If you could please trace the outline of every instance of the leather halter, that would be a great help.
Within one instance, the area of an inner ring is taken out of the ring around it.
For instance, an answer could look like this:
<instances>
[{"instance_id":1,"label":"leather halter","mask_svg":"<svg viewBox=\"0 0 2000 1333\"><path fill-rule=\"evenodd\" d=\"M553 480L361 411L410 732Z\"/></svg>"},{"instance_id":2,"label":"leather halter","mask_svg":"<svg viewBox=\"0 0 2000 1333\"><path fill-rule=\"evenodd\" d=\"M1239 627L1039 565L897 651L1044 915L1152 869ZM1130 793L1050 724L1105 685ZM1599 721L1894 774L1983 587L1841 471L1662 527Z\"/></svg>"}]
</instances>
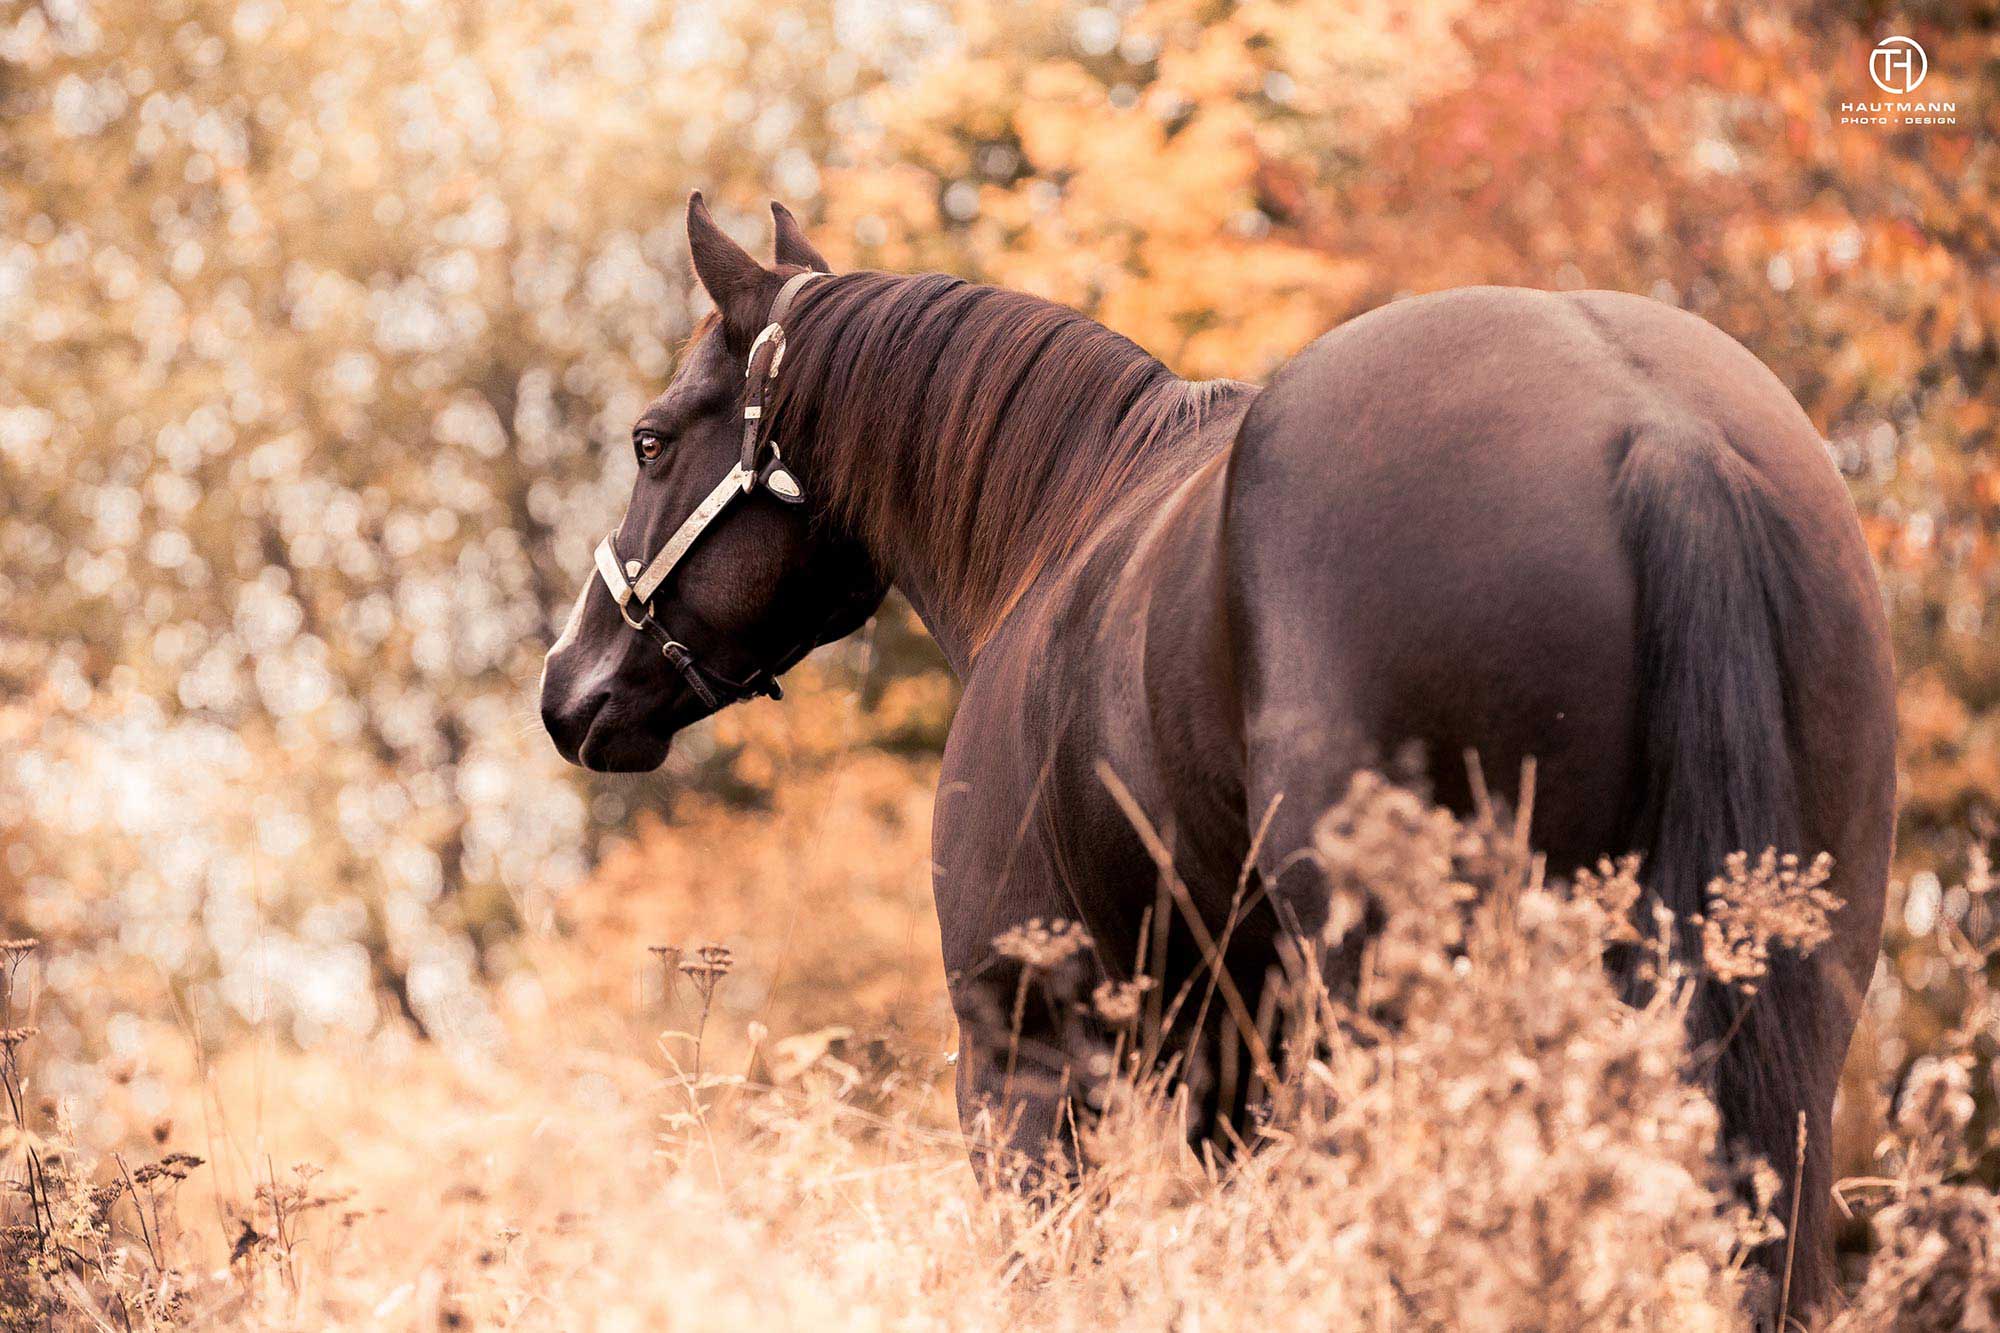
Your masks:
<instances>
[{"instance_id":1,"label":"leather halter","mask_svg":"<svg viewBox=\"0 0 2000 1333\"><path fill-rule=\"evenodd\" d=\"M752 343L745 371L749 386L743 411L742 445L739 459L648 562L620 560L615 543L617 529L605 537L595 550L596 567L627 625L651 638L711 712L730 702L759 695L783 697L775 676L811 649L811 639L775 667L757 667L747 678L736 680L700 663L688 647L676 640L654 614L652 598L707 529L737 500L760 488L783 503L797 505L805 498L794 474L785 466L777 445L764 428L765 403L781 367L785 349L784 319L801 288L826 274L807 270L787 279L773 302L766 325Z\"/></svg>"}]
</instances>

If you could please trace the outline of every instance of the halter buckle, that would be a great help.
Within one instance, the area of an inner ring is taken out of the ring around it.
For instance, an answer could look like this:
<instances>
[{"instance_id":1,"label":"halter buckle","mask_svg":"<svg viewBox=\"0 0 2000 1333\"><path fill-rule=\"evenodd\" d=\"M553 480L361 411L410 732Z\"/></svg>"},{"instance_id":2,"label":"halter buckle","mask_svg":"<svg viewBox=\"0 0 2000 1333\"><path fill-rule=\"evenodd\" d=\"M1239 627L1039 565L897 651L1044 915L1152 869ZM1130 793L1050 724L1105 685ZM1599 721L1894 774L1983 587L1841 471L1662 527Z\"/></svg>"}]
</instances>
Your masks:
<instances>
[{"instance_id":1,"label":"halter buckle","mask_svg":"<svg viewBox=\"0 0 2000 1333\"><path fill-rule=\"evenodd\" d=\"M773 322L766 325L753 340L746 361L745 376L746 380L753 374L757 355L767 342L773 346L772 358L764 373L767 378L776 378L785 353L785 331L781 323Z\"/></svg>"}]
</instances>

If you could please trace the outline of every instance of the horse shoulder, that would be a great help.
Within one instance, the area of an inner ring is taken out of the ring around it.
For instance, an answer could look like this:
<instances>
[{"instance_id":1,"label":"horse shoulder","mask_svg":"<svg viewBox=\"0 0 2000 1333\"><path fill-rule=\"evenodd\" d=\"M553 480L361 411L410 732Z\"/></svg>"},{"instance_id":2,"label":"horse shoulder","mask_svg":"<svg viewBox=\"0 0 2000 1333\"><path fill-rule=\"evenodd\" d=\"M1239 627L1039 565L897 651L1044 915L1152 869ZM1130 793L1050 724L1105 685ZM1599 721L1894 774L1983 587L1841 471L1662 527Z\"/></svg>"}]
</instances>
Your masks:
<instances>
[{"instance_id":1,"label":"horse shoulder","mask_svg":"<svg viewBox=\"0 0 2000 1333\"><path fill-rule=\"evenodd\" d=\"M967 673L942 762L933 825L933 880L948 970L977 965L998 932L1030 918L1079 920L1099 934L1116 929L1100 909L1112 886L1140 852L1096 770L1102 732L1086 658L1051 638L1046 609L1030 600L990 639Z\"/></svg>"}]
</instances>

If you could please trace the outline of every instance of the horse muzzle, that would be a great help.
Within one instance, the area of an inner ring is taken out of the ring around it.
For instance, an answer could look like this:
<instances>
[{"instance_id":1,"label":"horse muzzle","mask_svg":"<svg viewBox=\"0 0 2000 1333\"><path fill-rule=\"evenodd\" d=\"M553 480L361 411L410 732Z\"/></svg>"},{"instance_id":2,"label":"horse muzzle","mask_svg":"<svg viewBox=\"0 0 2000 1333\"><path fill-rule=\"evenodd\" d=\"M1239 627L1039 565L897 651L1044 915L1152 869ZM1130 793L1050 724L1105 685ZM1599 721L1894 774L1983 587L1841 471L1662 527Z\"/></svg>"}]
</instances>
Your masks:
<instances>
[{"instance_id":1,"label":"horse muzzle","mask_svg":"<svg viewBox=\"0 0 2000 1333\"><path fill-rule=\"evenodd\" d=\"M620 773L648 772L658 768L668 755L673 730L660 724L653 708L633 709L606 689L568 697L545 681L541 701L542 722L557 750L566 761L595 772Z\"/></svg>"}]
</instances>

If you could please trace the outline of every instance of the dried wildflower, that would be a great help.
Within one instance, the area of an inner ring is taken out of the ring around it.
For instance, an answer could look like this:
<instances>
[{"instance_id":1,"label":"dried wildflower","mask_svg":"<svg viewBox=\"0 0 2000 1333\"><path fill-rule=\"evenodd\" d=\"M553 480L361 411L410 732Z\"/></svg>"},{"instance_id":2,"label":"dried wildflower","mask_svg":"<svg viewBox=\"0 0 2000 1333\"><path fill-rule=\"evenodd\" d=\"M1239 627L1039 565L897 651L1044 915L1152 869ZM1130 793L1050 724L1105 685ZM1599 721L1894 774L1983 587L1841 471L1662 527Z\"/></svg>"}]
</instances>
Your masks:
<instances>
[{"instance_id":1,"label":"dried wildflower","mask_svg":"<svg viewBox=\"0 0 2000 1333\"><path fill-rule=\"evenodd\" d=\"M719 978L728 974L733 969L733 953L727 946L711 944L699 947L694 958L681 962L678 970L693 978L712 976Z\"/></svg>"},{"instance_id":2,"label":"dried wildflower","mask_svg":"<svg viewBox=\"0 0 2000 1333\"><path fill-rule=\"evenodd\" d=\"M1775 1169L1762 1159L1755 1161L1751 1169L1751 1192L1758 1209L1770 1209L1782 1188L1782 1181Z\"/></svg>"},{"instance_id":3,"label":"dried wildflower","mask_svg":"<svg viewBox=\"0 0 2000 1333\"><path fill-rule=\"evenodd\" d=\"M1356 773L1342 802L1322 816L1314 831L1314 851L1331 885L1351 884L1379 891L1383 884L1408 884L1431 878L1451 880L1454 857L1467 838L1450 813L1432 805L1413 792L1392 784L1381 774L1366 770Z\"/></svg>"},{"instance_id":4,"label":"dried wildflower","mask_svg":"<svg viewBox=\"0 0 2000 1333\"><path fill-rule=\"evenodd\" d=\"M142 1167L133 1173L134 1179L138 1184L149 1186L161 1180L181 1181L186 1179L191 1172L203 1164L203 1159L184 1153L172 1153L153 1163Z\"/></svg>"},{"instance_id":5,"label":"dried wildflower","mask_svg":"<svg viewBox=\"0 0 2000 1333\"><path fill-rule=\"evenodd\" d=\"M101 1229L108 1225L112 1208L125 1193L125 1183L121 1178L92 1189L87 1196L89 1215L94 1227Z\"/></svg>"},{"instance_id":6,"label":"dried wildflower","mask_svg":"<svg viewBox=\"0 0 2000 1333\"><path fill-rule=\"evenodd\" d=\"M680 970L685 950L679 946L656 944L648 948L660 969L663 1000L670 1001L676 996L680 975Z\"/></svg>"},{"instance_id":7,"label":"dried wildflower","mask_svg":"<svg viewBox=\"0 0 2000 1333\"><path fill-rule=\"evenodd\" d=\"M1833 861L1824 852L1803 869L1797 856L1766 849L1753 867L1744 852L1732 853L1725 861L1725 873L1708 885L1708 912L1693 919L1700 928L1704 961L1712 977L1752 995L1768 970L1773 947L1784 947L1805 955L1831 937L1830 916L1841 907L1841 900L1824 886L1830 877Z\"/></svg>"},{"instance_id":8,"label":"dried wildflower","mask_svg":"<svg viewBox=\"0 0 2000 1333\"><path fill-rule=\"evenodd\" d=\"M1926 1056L1916 1061L1910 1071L1896 1109L1897 1125L1904 1133L1914 1138L1926 1136L1949 1138L1959 1135L1971 1121L1976 1109L1969 1073L1959 1061Z\"/></svg>"},{"instance_id":9,"label":"dried wildflower","mask_svg":"<svg viewBox=\"0 0 2000 1333\"><path fill-rule=\"evenodd\" d=\"M1093 1004L1098 1016L1117 1027L1127 1025L1138 1019L1144 995L1155 987L1154 978L1143 976L1131 981L1106 981L1097 986L1093 993Z\"/></svg>"},{"instance_id":10,"label":"dried wildflower","mask_svg":"<svg viewBox=\"0 0 2000 1333\"><path fill-rule=\"evenodd\" d=\"M0 941L0 1024L4 1024L11 1015L15 975L23 961L39 947L40 941L32 937Z\"/></svg>"},{"instance_id":11,"label":"dried wildflower","mask_svg":"<svg viewBox=\"0 0 2000 1333\"><path fill-rule=\"evenodd\" d=\"M1477 894L1461 872L1460 860L1493 862L1490 843L1442 809L1373 771L1355 773L1341 802L1326 812L1314 827L1311 854L1324 873L1330 902L1322 942L1334 947L1377 912L1389 922L1385 937L1410 932L1410 939L1393 939L1382 949L1396 955L1407 947L1428 948L1431 943L1456 944L1462 925L1462 910Z\"/></svg>"},{"instance_id":12,"label":"dried wildflower","mask_svg":"<svg viewBox=\"0 0 2000 1333\"><path fill-rule=\"evenodd\" d=\"M726 945L708 944L695 949L692 957L683 957L678 966L679 972L690 979L701 998L704 1017L718 987L733 968L733 953Z\"/></svg>"},{"instance_id":13,"label":"dried wildflower","mask_svg":"<svg viewBox=\"0 0 2000 1333\"><path fill-rule=\"evenodd\" d=\"M1012 927L995 937L993 943L997 952L1030 968L1053 969L1071 957L1091 947L1091 936L1077 923L1060 919L1045 922L1038 917Z\"/></svg>"},{"instance_id":14,"label":"dried wildflower","mask_svg":"<svg viewBox=\"0 0 2000 1333\"><path fill-rule=\"evenodd\" d=\"M1615 944L1637 944L1643 941L1634 918L1634 911L1644 891L1637 875L1642 859L1637 855L1627 855L1615 861L1600 857L1595 870L1581 869L1575 873L1573 889L1578 899L1595 905L1605 914L1605 942Z\"/></svg>"},{"instance_id":15,"label":"dried wildflower","mask_svg":"<svg viewBox=\"0 0 2000 1333\"><path fill-rule=\"evenodd\" d=\"M1866 1282L1851 1308L1833 1325L1841 1333L1880 1329L1935 1330L1993 1329L2000 1309L2000 1197L1977 1185L1954 1185L1931 1180L1913 1184L1898 1201L1883 1209L1873 1223L1880 1245L1870 1264Z\"/></svg>"},{"instance_id":16,"label":"dried wildflower","mask_svg":"<svg viewBox=\"0 0 2000 1333\"><path fill-rule=\"evenodd\" d=\"M0 1047L10 1056L14 1053L15 1049L37 1035L39 1028L31 1026L0 1029Z\"/></svg>"}]
</instances>

